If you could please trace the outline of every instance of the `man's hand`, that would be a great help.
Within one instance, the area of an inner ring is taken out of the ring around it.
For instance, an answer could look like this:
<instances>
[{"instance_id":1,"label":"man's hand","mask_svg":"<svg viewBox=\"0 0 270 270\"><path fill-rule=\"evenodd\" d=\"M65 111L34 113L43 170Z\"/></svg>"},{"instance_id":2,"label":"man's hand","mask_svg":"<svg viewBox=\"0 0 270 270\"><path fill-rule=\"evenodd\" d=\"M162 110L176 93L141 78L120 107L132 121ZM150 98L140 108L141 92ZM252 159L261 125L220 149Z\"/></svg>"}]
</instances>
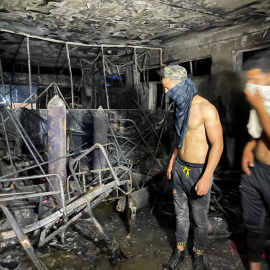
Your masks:
<instances>
[{"instance_id":1,"label":"man's hand","mask_svg":"<svg viewBox=\"0 0 270 270\"><path fill-rule=\"evenodd\" d=\"M169 165L167 171L167 178L170 179L171 179L171 173L173 168L174 167Z\"/></svg>"},{"instance_id":2,"label":"man's hand","mask_svg":"<svg viewBox=\"0 0 270 270\"><path fill-rule=\"evenodd\" d=\"M201 178L197 183L195 187L195 191L197 192L197 195L202 196L208 193L210 186L210 181L209 179Z\"/></svg>"},{"instance_id":3,"label":"man's hand","mask_svg":"<svg viewBox=\"0 0 270 270\"><path fill-rule=\"evenodd\" d=\"M242 169L247 175L251 175L251 173L249 167L254 167L254 155L252 151L245 151L243 152L242 161Z\"/></svg>"},{"instance_id":4,"label":"man's hand","mask_svg":"<svg viewBox=\"0 0 270 270\"><path fill-rule=\"evenodd\" d=\"M245 89L244 92L246 94L246 98L249 103L256 109L261 108L263 105L263 99L257 90L256 89L256 94L252 94L249 90Z\"/></svg>"}]
</instances>

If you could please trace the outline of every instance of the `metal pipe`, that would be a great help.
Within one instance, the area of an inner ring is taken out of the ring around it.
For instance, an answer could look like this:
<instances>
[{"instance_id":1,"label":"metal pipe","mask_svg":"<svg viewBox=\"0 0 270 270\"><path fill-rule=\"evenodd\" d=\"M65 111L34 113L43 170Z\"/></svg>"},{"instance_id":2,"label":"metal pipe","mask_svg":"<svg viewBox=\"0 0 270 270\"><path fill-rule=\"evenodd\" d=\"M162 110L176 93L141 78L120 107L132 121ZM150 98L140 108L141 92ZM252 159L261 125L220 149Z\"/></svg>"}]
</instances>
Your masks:
<instances>
[{"instance_id":1,"label":"metal pipe","mask_svg":"<svg viewBox=\"0 0 270 270\"><path fill-rule=\"evenodd\" d=\"M88 44L76 42L68 42L54 39L50 38L41 37L24 33L23 32L7 30L8 29L0 29L0 32L4 32L19 35L29 37L33 39L36 39L48 41L56 43L66 44L78 46L87 47L95 47L99 48L103 46L103 47L118 48L132 48L145 49L158 50L162 50L162 48L149 47L141 46L123 45L102 44L99 45L95 44Z\"/></svg>"},{"instance_id":2,"label":"metal pipe","mask_svg":"<svg viewBox=\"0 0 270 270\"><path fill-rule=\"evenodd\" d=\"M105 62L104 53L103 46L101 46L102 56L103 71L104 79L105 89L107 104L107 109L110 109L109 102L108 91L107 86L106 73L105 66Z\"/></svg>"},{"instance_id":3,"label":"metal pipe","mask_svg":"<svg viewBox=\"0 0 270 270\"><path fill-rule=\"evenodd\" d=\"M2 112L0 111L1 120L2 122L5 135L5 138L8 150L9 157L13 172L15 171L15 168L13 162L11 153L9 145L9 143L8 139L5 125L3 124L3 120L4 121Z\"/></svg>"},{"instance_id":4,"label":"metal pipe","mask_svg":"<svg viewBox=\"0 0 270 270\"><path fill-rule=\"evenodd\" d=\"M29 35L27 38L27 51L28 61L28 65L29 81L29 85L30 97L32 94L32 84L31 71L31 67L30 52L29 39ZM33 104L31 99L31 109L33 109Z\"/></svg>"},{"instance_id":5,"label":"metal pipe","mask_svg":"<svg viewBox=\"0 0 270 270\"><path fill-rule=\"evenodd\" d=\"M74 93L73 84L72 71L71 66L70 57L68 45L66 42L67 59L68 59L69 70L70 76L71 89L72 105L72 109L74 109Z\"/></svg>"}]
</instances>

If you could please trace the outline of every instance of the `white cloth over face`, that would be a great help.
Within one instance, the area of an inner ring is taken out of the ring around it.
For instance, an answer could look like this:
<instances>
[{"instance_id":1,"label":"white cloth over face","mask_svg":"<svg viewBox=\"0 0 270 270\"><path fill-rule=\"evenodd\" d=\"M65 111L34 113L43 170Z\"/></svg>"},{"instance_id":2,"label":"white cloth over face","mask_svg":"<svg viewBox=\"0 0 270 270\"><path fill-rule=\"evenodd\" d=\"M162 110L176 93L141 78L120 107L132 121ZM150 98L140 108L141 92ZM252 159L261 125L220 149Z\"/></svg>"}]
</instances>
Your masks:
<instances>
[{"instance_id":1,"label":"white cloth over face","mask_svg":"<svg viewBox=\"0 0 270 270\"><path fill-rule=\"evenodd\" d=\"M270 116L270 86L265 86L247 83L245 88L253 94L255 94L258 92L262 96L263 100L263 105L268 115ZM261 124L257 113L255 109L251 109L250 114L249 121L247 125L248 131L251 136L256 139L260 137L262 133L263 129Z\"/></svg>"}]
</instances>

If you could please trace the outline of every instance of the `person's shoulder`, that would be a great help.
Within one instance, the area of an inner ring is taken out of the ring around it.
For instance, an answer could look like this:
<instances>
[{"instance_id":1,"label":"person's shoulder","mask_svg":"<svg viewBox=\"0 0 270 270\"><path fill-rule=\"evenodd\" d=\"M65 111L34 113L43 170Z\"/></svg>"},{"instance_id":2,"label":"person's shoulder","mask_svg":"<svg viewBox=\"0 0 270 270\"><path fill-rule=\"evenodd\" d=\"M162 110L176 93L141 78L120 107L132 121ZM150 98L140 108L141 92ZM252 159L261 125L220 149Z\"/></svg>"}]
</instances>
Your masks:
<instances>
[{"instance_id":1,"label":"person's shoulder","mask_svg":"<svg viewBox=\"0 0 270 270\"><path fill-rule=\"evenodd\" d=\"M215 108L208 100L198 95L196 95L193 100L193 105L197 105L198 106L202 109L210 109L214 107Z\"/></svg>"},{"instance_id":2,"label":"person's shoulder","mask_svg":"<svg viewBox=\"0 0 270 270\"><path fill-rule=\"evenodd\" d=\"M218 113L217 112L216 107L212 104L206 99L200 96L199 95L197 101L200 108L200 110L202 114L202 116L206 116L206 117L210 115L214 115Z\"/></svg>"}]
</instances>

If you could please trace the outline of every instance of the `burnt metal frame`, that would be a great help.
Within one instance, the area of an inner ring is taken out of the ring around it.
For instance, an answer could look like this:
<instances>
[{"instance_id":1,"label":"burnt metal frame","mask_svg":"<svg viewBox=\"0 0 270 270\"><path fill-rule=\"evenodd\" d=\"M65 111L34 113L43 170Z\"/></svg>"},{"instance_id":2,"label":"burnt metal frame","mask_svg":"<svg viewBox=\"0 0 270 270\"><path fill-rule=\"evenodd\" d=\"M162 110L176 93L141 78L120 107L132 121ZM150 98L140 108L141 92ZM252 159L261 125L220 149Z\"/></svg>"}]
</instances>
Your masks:
<instances>
[{"instance_id":1,"label":"burnt metal frame","mask_svg":"<svg viewBox=\"0 0 270 270\"><path fill-rule=\"evenodd\" d=\"M87 171L83 171L77 172L74 174L77 176L82 176L83 178L83 189L85 193L86 191L86 189L94 184L95 184L96 180L99 180L99 185L101 185L107 180L112 178L109 176L105 178L102 179L102 177L101 173L104 172L106 172L111 169L109 168L105 168L103 169L98 169L85 172ZM118 187L116 188L117 194L117 198L119 198L118 191L119 193L119 190L126 195L130 194L132 191L131 170L131 166L130 168L123 166L119 166L117 167L113 167L117 176L119 180L127 173L129 174L130 186L128 191L127 192L123 190ZM88 185L86 185L85 181L85 177L92 173L96 173L99 175L94 179L93 179L91 183ZM71 199L71 193L73 192L70 192L69 183L70 178L74 176L73 175L69 175L67 179L67 194L69 199ZM122 170L124 171L122 175L119 178L117 172L118 170Z\"/></svg>"},{"instance_id":2,"label":"burnt metal frame","mask_svg":"<svg viewBox=\"0 0 270 270\"><path fill-rule=\"evenodd\" d=\"M113 177L117 184L118 185L120 185L119 181L113 169L107 156L106 152L104 148L101 144L97 143L94 145L89 149L84 152L80 155L74 159L70 161L69 166L70 170L80 192L81 194L82 192L81 188L79 182L79 181L75 173L74 168L74 164L82 158L84 157L95 149L99 148L103 155L108 165Z\"/></svg>"},{"instance_id":3,"label":"burnt metal frame","mask_svg":"<svg viewBox=\"0 0 270 270\"><path fill-rule=\"evenodd\" d=\"M34 249L31 244L29 239L24 233L21 229L19 225L7 207L1 204L0 203L0 207L4 213L11 226L15 232L16 235L20 242L20 243L38 270L45 270L47 269L45 265L41 262L37 256L34 251Z\"/></svg>"},{"instance_id":4,"label":"burnt metal frame","mask_svg":"<svg viewBox=\"0 0 270 270\"><path fill-rule=\"evenodd\" d=\"M51 191L39 193L40 192L36 193L29 194L29 192L24 192L19 194L19 195L15 193L0 193L0 202L4 202L9 201L21 199L26 199L34 197L42 197L47 196L56 195L60 194L60 199L63 209L65 206L65 201L64 192L61 180L59 175L57 174L46 174L44 175L39 175L22 177L16 178L0 179L0 183L3 182L17 181L34 179L38 179L43 178L48 179L48 177L54 176L59 182L59 187L60 187L59 191L53 190L55 191ZM3 197L5 196L9 196L7 198ZM35 187L37 186L39 185L35 185Z\"/></svg>"},{"instance_id":5,"label":"burnt metal frame","mask_svg":"<svg viewBox=\"0 0 270 270\"><path fill-rule=\"evenodd\" d=\"M65 214L65 204L64 193L62 184L61 179L58 174L49 174L45 175L40 175L24 177L7 179L1 179L0 182L4 182L17 181L34 179L47 178L53 176L59 181L59 187L60 187L59 191L53 191L30 194L28 192L18 193L20 194L12 193L0 194L0 202L3 203L10 201L24 199L28 199L34 197L41 197L61 194L61 202L63 211ZM47 269L44 264L40 261L36 255L28 237L25 234L10 211L4 204L0 204L0 207L4 213L12 228L20 242L20 243L31 259L37 268L39 270L45 270ZM9 197L3 197L7 195Z\"/></svg>"}]
</instances>

